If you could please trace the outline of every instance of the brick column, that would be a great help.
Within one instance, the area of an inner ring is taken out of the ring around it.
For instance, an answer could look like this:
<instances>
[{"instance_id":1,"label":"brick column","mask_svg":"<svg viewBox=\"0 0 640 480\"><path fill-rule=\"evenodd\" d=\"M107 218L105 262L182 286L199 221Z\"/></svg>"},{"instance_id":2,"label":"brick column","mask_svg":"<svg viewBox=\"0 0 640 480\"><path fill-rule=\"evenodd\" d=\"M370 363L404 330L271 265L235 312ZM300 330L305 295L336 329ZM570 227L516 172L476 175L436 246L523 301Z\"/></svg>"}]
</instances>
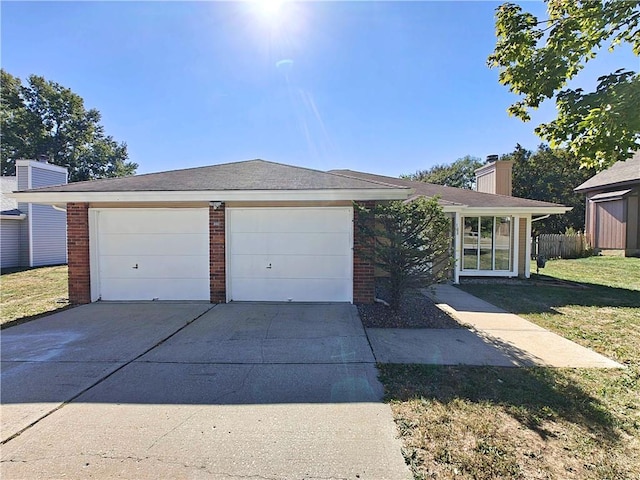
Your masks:
<instances>
[{"instance_id":1,"label":"brick column","mask_svg":"<svg viewBox=\"0 0 640 480\"><path fill-rule=\"evenodd\" d=\"M358 226L358 213L357 206L354 204L354 237L353 260L353 303L369 304L374 302L375 294L375 283L374 270L375 266L373 261L367 257L372 250L372 239L363 236L360 232ZM367 208L372 208L376 205L374 201L368 201L366 202L358 202L358 204Z\"/></svg>"},{"instance_id":2,"label":"brick column","mask_svg":"<svg viewBox=\"0 0 640 480\"><path fill-rule=\"evenodd\" d=\"M90 269L89 238L88 203L68 203L66 216L67 220L68 277L68 288L69 302L72 304L86 304L91 302Z\"/></svg>"},{"instance_id":3,"label":"brick column","mask_svg":"<svg viewBox=\"0 0 640 480\"><path fill-rule=\"evenodd\" d=\"M210 205L209 210L210 250L210 299L211 303L226 303L226 290L225 247L225 205L223 204L216 209Z\"/></svg>"}]
</instances>

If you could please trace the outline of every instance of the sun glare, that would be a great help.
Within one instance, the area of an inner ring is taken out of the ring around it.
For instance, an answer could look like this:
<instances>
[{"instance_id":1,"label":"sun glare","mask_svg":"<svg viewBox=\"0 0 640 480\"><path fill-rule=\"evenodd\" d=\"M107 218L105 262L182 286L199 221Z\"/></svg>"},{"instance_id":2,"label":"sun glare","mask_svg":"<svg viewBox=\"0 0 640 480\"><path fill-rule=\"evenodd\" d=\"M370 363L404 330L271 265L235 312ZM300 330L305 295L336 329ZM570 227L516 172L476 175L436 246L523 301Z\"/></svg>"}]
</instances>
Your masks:
<instances>
[{"instance_id":1,"label":"sun glare","mask_svg":"<svg viewBox=\"0 0 640 480\"><path fill-rule=\"evenodd\" d=\"M269 18L277 15L285 2L285 0L253 0L256 6L258 11L264 16Z\"/></svg>"}]
</instances>

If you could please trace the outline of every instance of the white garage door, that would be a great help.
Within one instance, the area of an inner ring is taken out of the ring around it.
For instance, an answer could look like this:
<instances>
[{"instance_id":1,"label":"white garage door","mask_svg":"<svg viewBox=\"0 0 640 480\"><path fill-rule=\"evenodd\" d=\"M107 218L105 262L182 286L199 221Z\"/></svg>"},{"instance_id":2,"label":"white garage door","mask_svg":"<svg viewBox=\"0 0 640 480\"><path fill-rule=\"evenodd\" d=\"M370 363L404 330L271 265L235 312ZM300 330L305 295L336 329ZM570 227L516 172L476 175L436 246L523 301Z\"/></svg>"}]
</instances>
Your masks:
<instances>
[{"instance_id":1,"label":"white garage door","mask_svg":"<svg viewBox=\"0 0 640 480\"><path fill-rule=\"evenodd\" d=\"M104 209L95 211L97 230L98 290L98 296L105 300L209 300L209 225L207 209Z\"/></svg>"},{"instance_id":2,"label":"white garage door","mask_svg":"<svg viewBox=\"0 0 640 480\"><path fill-rule=\"evenodd\" d=\"M233 301L329 301L352 302L352 275L353 211L351 207L329 208L227 208L228 235L227 243L229 266L228 298Z\"/></svg>"}]
</instances>

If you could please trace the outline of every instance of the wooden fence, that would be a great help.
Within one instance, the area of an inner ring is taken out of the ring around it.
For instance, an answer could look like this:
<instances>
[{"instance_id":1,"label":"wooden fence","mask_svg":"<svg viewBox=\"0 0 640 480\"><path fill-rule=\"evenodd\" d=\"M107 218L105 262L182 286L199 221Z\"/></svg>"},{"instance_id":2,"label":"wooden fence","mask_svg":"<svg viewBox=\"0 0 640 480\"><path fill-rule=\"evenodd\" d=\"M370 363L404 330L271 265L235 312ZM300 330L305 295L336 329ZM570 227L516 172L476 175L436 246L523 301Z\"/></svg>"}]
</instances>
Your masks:
<instances>
[{"instance_id":1,"label":"wooden fence","mask_svg":"<svg viewBox=\"0 0 640 480\"><path fill-rule=\"evenodd\" d=\"M587 256L591 249L590 241L587 235L582 233L576 234L542 234L532 239L532 247L531 251L534 258L540 257L545 259L562 258L578 258Z\"/></svg>"}]
</instances>

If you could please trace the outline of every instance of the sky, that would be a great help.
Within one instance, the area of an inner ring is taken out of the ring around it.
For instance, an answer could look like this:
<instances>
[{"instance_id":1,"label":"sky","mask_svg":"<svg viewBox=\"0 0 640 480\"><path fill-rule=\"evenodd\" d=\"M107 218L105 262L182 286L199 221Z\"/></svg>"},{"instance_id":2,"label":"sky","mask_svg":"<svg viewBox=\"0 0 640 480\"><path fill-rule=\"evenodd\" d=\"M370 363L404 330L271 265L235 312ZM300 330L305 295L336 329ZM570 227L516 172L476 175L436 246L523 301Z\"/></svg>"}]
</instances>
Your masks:
<instances>
[{"instance_id":1,"label":"sky","mask_svg":"<svg viewBox=\"0 0 640 480\"><path fill-rule=\"evenodd\" d=\"M393 176L411 173L469 155L480 157L511 152L517 143L534 150L541 140L532 133L537 124L553 119L556 106L547 101L528 124L508 116L506 109L518 98L498 83L498 71L487 68L486 59L495 46L495 9L501 2L419 1L406 2L336 1L310 2L212 2L4 2L0 2L1 26L0 64L6 71L24 80L33 73L69 88L84 99L86 107L100 110L106 133L127 144L130 160L139 164L138 174L245 160L257 158L322 170L345 168ZM598 76L622 67L639 70L640 62L627 48L594 60L571 85L593 90ZM545 6L539 2L522 2L525 9L542 15Z\"/></svg>"}]
</instances>

